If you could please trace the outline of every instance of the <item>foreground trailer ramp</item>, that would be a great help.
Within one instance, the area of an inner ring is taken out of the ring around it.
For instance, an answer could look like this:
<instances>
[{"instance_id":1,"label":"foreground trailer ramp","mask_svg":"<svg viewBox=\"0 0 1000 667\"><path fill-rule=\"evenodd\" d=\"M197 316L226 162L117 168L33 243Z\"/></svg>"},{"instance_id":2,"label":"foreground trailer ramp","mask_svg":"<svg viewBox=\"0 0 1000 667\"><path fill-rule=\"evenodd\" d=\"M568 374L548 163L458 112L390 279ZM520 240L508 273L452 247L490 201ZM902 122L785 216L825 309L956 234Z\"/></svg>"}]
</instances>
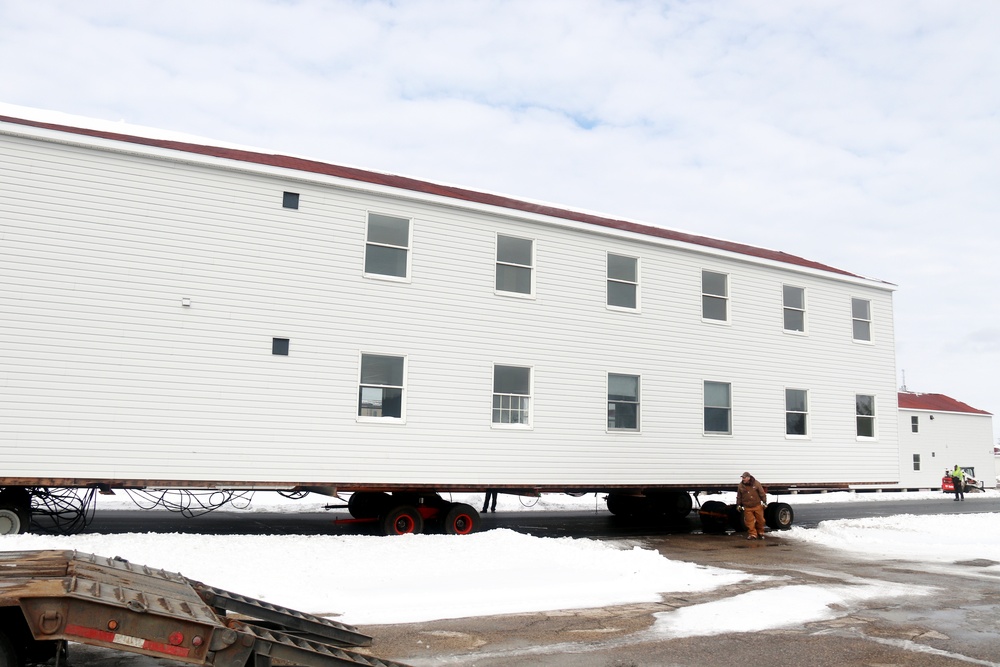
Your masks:
<instances>
[{"instance_id":1,"label":"foreground trailer ramp","mask_svg":"<svg viewBox=\"0 0 1000 667\"><path fill-rule=\"evenodd\" d=\"M0 667L18 667L26 663L62 655L69 641L175 660L181 663L219 667L269 667L274 659L282 664L309 667L357 666L374 667L407 667L343 648L370 646L372 640L354 627L207 586L174 573L133 564L123 560L72 551L38 551L0 552Z\"/></svg>"}]
</instances>

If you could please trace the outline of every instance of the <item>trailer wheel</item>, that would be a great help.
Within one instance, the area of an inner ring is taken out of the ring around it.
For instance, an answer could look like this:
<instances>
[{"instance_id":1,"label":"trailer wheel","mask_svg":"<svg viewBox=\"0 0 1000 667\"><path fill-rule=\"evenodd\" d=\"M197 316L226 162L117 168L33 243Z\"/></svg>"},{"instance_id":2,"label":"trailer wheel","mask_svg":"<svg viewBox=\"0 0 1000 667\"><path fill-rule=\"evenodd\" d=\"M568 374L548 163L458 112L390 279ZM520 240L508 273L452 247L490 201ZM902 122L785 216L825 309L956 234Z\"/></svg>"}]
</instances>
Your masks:
<instances>
[{"instance_id":1,"label":"trailer wheel","mask_svg":"<svg viewBox=\"0 0 1000 667\"><path fill-rule=\"evenodd\" d=\"M703 503L699 513L703 532L724 532L728 521L728 512L726 504L720 501L708 501Z\"/></svg>"},{"instance_id":2,"label":"trailer wheel","mask_svg":"<svg viewBox=\"0 0 1000 667\"><path fill-rule=\"evenodd\" d=\"M445 515L443 529L445 534L456 535L466 535L478 531L481 524L480 514L472 507L466 504L456 503L450 507Z\"/></svg>"},{"instance_id":3,"label":"trailer wheel","mask_svg":"<svg viewBox=\"0 0 1000 667\"><path fill-rule=\"evenodd\" d=\"M348 500L348 510L352 517L359 519L366 519L377 518L389 505L392 499L388 494L377 492L354 492Z\"/></svg>"},{"instance_id":4,"label":"trailer wheel","mask_svg":"<svg viewBox=\"0 0 1000 667\"><path fill-rule=\"evenodd\" d=\"M691 511L693 504L691 496L686 492L667 492L647 495L648 502L651 509L657 514L669 521L678 521L687 517Z\"/></svg>"},{"instance_id":5,"label":"trailer wheel","mask_svg":"<svg viewBox=\"0 0 1000 667\"><path fill-rule=\"evenodd\" d=\"M423 531L424 521L417 509L411 506L402 505L390 509L383 517L381 523L383 534L387 535L419 534Z\"/></svg>"},{"instance_id":6,"label":"trailer wheel","mask_svg":"<svg viewBox=\"0 0 1000 667\"><path fill-rule=\"evenodd\" d=\"M792 526L794 519L794 513L792 508L788 503L770 503L765 510L765 518L767 526L775 530L788 530Z\"/></svg>"},{"instance_id":7,"label":"trailer wheel","mask_svg":"<svg viewBox=\"0 0 1000 667\"><path fill-rule=\"evenodd\" d=\"M730 527L737 532L744 532L748 531L748 527L746 524L746 517L744 512L739 509L736 504L726 506Z\"/></svg>"},{"instance_id":8,"label":"trailer wheel","mask_svg":"<svg viewBox=\"0 0 1000 667\"><path fill-rule=\"evenodd\" d=\"M0 491L0 535L25 533L29 530L31 511L31 493L24 487L8 487Z\"/></svg>"},{"instance_id":9,"label":"trailer wheel","mask_svg":"<svg viewBox=\"0 0 1000 667\"><path fill-rule=\"evenodd\" d=\"M647 498L643 497L616 493L610 493L606 499L607 506L610 513L616 516L623 517L637 517L649 512L651 508L651 505Z\"/></svg>"},{"instance_id":10,"label":"trailer wheel","mask_svg":"<svg viewBox=\"0 0 1000 667\"><path fill-rule=\"evenodd\" d=\"M27 532L30 521L30 515L28 511L20 507L4 506L0 506L0 535L10 535L19 534Z\"/></svg>"}]
</instances>

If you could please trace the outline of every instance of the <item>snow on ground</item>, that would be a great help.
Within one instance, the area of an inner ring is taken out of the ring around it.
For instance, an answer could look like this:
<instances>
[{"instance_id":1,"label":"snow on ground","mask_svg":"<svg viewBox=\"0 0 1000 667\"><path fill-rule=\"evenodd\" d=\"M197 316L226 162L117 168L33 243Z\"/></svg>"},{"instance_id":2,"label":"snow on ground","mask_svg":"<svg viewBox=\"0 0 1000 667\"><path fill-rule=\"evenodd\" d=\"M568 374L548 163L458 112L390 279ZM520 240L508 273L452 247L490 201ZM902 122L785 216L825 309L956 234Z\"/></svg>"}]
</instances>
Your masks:
<instances>
[{"instance_id":1,"label":"snow on ground","mask_svg":"<svg viewBox=\"0 0 1000 667\"><path fill-rule=\"evenodd\" d=\"M50 536L26 535L0 536L0 549L76 549L174 571L215 586L323 616L342 612L341 621L365 625L561 609L596 607L658 600L662 593L723 590L737 582L766 581L759 576L668 560L655 551L628 543L569 538L537 538L500 529L467 536L422 535L398 537L348 536L222 536L155 534ZM935 562L952 561L959 552L963 560L984 559L1000 562L1000 513L973 514L825 521L815 529L792 528L780 538L848 550L873 557ZM834 617L865 600L929 594L928 588L859 580L848 586L775 586L661 614L652 632L669 636L760 630ZM837 493L782 497L791 502L861 502L908 498L942 498L942 493ZM341 501L326 499L289 500L260 492L250 500L250 511L306 511ZM603 502L591 495L580 498L562 496L544 497L534 508L603 510ZM132 502L122 495L101 499L101 509L131 508ZM519 499L501 495L498 511L523 509ZM481 507L481 494L452 498ZM984 497L1000 499L1000 492L990 490ZM755 627L745 625L749 615ZM999 564L985 569L998 572Z\"/></svg>"}]
</instances>

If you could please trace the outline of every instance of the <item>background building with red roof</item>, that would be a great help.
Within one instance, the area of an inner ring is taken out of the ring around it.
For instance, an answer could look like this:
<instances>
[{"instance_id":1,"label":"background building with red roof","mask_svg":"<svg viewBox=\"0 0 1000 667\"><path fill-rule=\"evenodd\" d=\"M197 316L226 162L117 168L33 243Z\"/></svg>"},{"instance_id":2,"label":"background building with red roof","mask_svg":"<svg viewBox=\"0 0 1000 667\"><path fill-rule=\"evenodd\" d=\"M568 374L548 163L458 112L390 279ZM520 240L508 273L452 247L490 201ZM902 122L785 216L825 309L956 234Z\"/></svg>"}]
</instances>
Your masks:
<instances>
[{"instance_id":1,"label":"background building with red roof","mask_svg":"<svg viewBox=\"0 0 1000 667\"><path fill-rule=\"evenodd\" d=\"M996 474L991 413L976 408L943 394L900 391L898 395L899 443L900 451L900 485L909 488L938 488L946 468L950 470L956 465L975 468L976 477L990 487L996 485Z\"/></svg>"}]
</instances>

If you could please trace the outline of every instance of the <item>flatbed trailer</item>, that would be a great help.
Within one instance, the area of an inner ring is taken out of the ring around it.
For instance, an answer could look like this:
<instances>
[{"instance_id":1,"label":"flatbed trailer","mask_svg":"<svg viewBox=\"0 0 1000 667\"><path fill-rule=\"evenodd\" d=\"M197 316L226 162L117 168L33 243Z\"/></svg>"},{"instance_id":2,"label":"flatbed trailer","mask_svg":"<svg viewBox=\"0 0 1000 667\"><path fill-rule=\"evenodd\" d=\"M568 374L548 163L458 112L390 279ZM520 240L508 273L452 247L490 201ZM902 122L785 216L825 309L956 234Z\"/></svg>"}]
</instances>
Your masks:
<instances>
[{"instance_id":1,"label":"flatbed trailer","mask_svg":"<svg viewBox=\"0 0 1000 667\"><path fill-rule=\"evenodd\" d=\"M54 659L57 665L65 664L67 643L84 644L168 659L184 664L220 667L270 667L274 659L280 664L307 667L403 667L407 666L344 648L370 646L373 640L354 627L218 589L173 573L113 558L66 550L0 552L0 667L15 667Z\"/></svg>"}]
</instances>

